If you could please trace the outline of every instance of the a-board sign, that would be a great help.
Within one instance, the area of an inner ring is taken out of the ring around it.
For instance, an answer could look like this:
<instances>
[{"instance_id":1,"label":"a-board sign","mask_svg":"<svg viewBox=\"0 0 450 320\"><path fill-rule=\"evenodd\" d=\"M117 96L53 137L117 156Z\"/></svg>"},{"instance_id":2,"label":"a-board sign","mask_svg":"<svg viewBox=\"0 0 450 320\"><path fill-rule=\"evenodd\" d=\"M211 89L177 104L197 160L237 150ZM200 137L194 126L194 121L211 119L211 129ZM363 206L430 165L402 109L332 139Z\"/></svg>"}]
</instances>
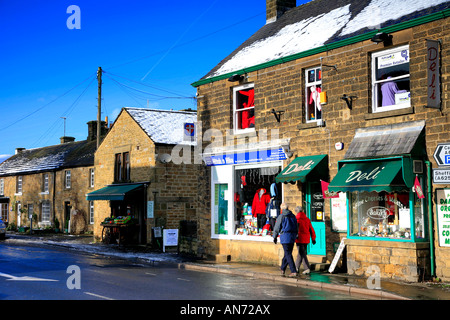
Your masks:
<instances>
[{"instance_id":1,"label":"a-board sign","mask_svg":"<svg viewBox=\"0 0 450 320\"><path fill-rule=\"evenodd\" d=\"M168 246L178 246L178 229L164 229L163 232L163 252L165 252L165 247Z\"/></svg>"},{"instance_id":2,"label":"a-board sign","mask_svg":"<svg viewBox=\"0 0 450 320\"><path fill-rule=\"evenodd\" d=\"M330 266L328 272L331 273L333 272L340 257L345 247L345 242L346 238L343 238L341 241L341 242L336 253Z\"/></svg>"}]
</instances>

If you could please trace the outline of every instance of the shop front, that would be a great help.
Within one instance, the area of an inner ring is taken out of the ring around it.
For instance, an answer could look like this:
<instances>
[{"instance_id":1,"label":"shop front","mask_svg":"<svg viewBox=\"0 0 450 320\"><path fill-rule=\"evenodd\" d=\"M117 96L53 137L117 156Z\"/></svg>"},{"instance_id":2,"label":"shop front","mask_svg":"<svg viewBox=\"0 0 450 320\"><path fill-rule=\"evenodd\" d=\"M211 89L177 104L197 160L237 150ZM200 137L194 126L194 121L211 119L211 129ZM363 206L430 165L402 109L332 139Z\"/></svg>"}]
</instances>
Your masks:
<instances>
[{"instance_id":1,"label":"shop front","mask_svg":"<svg viewBox=\"0 0 450 320\"><path fill-rule=\"evenodd\" d=\"M424 127L416 122L387 128L383 127L358 130L346 155L359 153L360 158L346 159L338 162L338 172L328 187L328 191L345 193L347 201L347 265L349 274L367 275L371 272L379 271L380 277L416 281L430 270L429 263L429 243L427 231L427 221L425 194L423 186L425 181L424 158L421 154L424 144L422 131ZM377 157L363 157L370 153L374 153L375 147L378 153L388 155ZM365 150L358 149L364 139L367 144Z\"/></svg>"},{"instance_id":2,"label":"shop front","mask_svg":"<svg viewBox=\"0 0 450 320\"><path fill-rule=\"evenodd\" d=\"M87 201L109 201L110 207L110 212L101 214L106 218L99 222L102 228L102 241L109 243L116 243L120 244L129 243L135 243L146 244L146 224L145 220L146 216L147 192L148 183L126 183L124 184L118 184L110 185L87 194Z\"/></svg>"},{"instance_id":3,"label":"shop front","mask_svg":"<svg viewBox=\"0 0 450 320\"><path fill-rule=\"evenodd\" d=\"M304 209L311 222L316 234L316 245L308 244L308 254L326 256L326 228L325 223L324 200L320 180L328 180L328 155L313 155L315 156L296 157L276 178L277 182L296 184L294 183L301 182L304 195L303 199Z\"/></svg>"}]
</instances>

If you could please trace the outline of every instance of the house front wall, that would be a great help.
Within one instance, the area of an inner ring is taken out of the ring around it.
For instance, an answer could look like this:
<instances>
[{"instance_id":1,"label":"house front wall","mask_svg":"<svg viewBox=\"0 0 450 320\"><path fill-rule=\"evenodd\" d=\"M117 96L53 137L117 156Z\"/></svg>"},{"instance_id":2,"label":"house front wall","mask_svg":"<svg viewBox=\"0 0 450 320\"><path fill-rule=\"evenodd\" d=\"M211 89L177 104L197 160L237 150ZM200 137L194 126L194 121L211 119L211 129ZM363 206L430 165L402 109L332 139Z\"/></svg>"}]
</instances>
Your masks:
<instances>
[{"instance_id":1,"label":"house front wall","mask_svg":"<svg viewBox=\"0 0 450 320\"><path fill-rule=\"evenodd\" d=\"M117 153L129 152L130 158L130 182L149 182L145 193L146 203L150 203L154 213L148 212L145 207L146 242L150 244L157 245L153 240L152 228L157 227L169 229L180 229L181 221L193 222L196 227L197 190L198 166L193 162L176 164L172 162L164 163L156 160L157 155L162 154L172 155L173 145L155 144L130 115L124 110L120 115L98 149L95 156L95 190L99 189L114 183L114 175L115 157ZM96 239L101 240L103 227L99 224L111 215L110 201L99 200L94 202L95 214L94 233ZM181 251L186 250L192 252L196 251L196 242L190 239L184 248L180 246ZM196 239L196 235L190 238Z\"/></svg>"},{"instance_id":2,"label":"house front wall","mask_svg":"<svg viewBox=\"0 0 450 320\"><path fill-rule=\"evenodd\" d=\"M255 138L265 129L269 131L276 129L281 139L290 139L290 146L293 156L283 161L283 168L297 157L327 154L329 163L329 182L335 177L338 171L338 161L342 160L355 135L355 129L385 125L389 125L421 120L425 121L426 161L430 161L432 168L438 168L432 156L438 144L450 141L449 101L446 92L449 82L448 43L450 39L448 32L450 19L443 19L392 33L394 43L387 47L369 40L247 73L244 83L254 83L255 105ZM270 240L257 242L228 235L215 236L212 224L213 204L211 181L214 170L213 166L204 168L199 180L201 200L200 221L200 249L207 254L230 255L232 260L257 261L272 264L280 264L281 246L273 244ZM383 277L401 278L404 273L408 279L418 279L421 272L430 273L430 260L435 261L435 275L450 280L449 248L438 246L436 207L433 202L431 210L433 225L432 249L436 257L430 257L430 243L401 247L405 255L416 255L414 262L406 262L395 272L392 266L399 262L385 258L379 261L368 256L378 250L372 243L362 250L361 243L353 242L353 246L348 245L348 258L354 268L348 272L362 274L367 272L368 265L377 265L381 270ZM372 54L386 49L399 47L409 45L411 107L376 113L372 112L371 66ZM233 88L243 83L231 82L224 79L198 86L198 117L203 127L203 135L209 128L219 129L224 136L233 128L232 96ZM306 121L305 108L305 70L322 65L322 90L326 91L328 102L323 105L322 118L324 124ZM427 39L441 40L441 81L442 95L441 110L423 107L427 104ZM347 236L347 232L333 232L331 226L330 201L324 200L324 218L326 234L326 257L329 262L334 257L336 245L342 238ZM298 205L305 205L307 184L298 182L294 184L282 184L282 200L292 208ZM248 135L230 135L228 139L238 145L243 138L249 140ZM340 98L345 95L354 97L351 108ZM432 184L430 195L437 188L448 188L447 184ZM281 111L279 123L271 110ZM343 143L342 151L335 148L335 143ZM203 142L204 149L210 142ZM415 267L407 268L412 263Z\"/></svg>"}]
</instances>

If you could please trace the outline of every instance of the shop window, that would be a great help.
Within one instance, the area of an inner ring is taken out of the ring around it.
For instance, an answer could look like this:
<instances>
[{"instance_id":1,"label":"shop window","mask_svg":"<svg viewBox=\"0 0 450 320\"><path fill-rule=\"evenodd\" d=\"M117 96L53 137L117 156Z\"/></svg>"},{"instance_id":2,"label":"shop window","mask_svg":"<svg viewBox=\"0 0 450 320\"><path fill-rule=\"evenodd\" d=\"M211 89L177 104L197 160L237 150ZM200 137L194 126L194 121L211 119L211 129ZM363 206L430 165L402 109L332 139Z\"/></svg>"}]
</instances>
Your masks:
<instances>
[{"instance_id":1,"label":"shop window","mask_svg":"<svg viewBox=\"0 0 450 320\"><path fill-rule=\"evenodd\" d=\"M235 87L233 90L233 123L234 131L237 132L254 131L255 126L254 93L254 84L246 84L241 86Z\"/></svg>"},{"instance_id":2,"label":"shop window","mask_svg":"<svg viewBox=\"0 0 450 320\"><path fill-rule=\"evenodd\" d=\"M310 122L317 121L322 119L322 107L320 101L320 95L322 88L322 75L320 66L315 68L307 69L305 72L305 110L306 122Z\"/></svg>"},{"instance_id":3,"label":"shop window","mask_svg":"<svg viewBox=\"0 0 450 320\"><path fill-rule=\"evenodd\" d=\"M350 205L350 236L371 237L409 240L413 239L412 231L416 240L425 238L425 231L422 200L418 199L410 199L410 193L414 198L414 194L407 192L395 192L391 193L385 192L360 192L356 191L350 193L351 202ZM413 213L415 219L411 219Z\"/></svg>"},{"instance_id":4,"label":"shop window","mask_svg":"<svg viewBox=\"0 0 450 320\"><path fill-rule=\"evenodd\" d=\"M258 237L265 236L269 237L272 232L281 202L281 183L275 184L275 178L281 170L281 165L258 165L226 166L212 167L213 171L213 184L212 195L214 204L212 213L213 229L213 234L235 236L240 239L246 236Z\"/></svg>"},{"instance_id":5,"label":"shop window","mask_svg":"<svg viewBox=\"0 0 450 320\"><path fill-rule=\"evenodd\" d=\"M383 51L372 54L372 104L374 113L393 110L410 107L411 106L410 93L410 55L408 46L403 46L397 48Z\"/></svg>"}]
</instances>

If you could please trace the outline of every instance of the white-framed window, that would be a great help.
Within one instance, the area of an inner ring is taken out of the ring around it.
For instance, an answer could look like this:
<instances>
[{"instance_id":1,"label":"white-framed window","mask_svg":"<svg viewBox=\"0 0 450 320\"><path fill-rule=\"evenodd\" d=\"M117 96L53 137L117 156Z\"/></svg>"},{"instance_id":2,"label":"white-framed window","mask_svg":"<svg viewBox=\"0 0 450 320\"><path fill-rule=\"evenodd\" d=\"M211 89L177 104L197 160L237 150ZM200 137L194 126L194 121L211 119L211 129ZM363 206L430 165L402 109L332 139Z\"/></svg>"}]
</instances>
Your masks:
<instances>
[{"instance_id":1,"label":"white-framed window","mask_svg":"<svg viewBox=\"0 0 450 320\"><path fill-rule=\"evenodd\" d=\"M65 173L65 188L67 189L71 188L71 172L70 170L66 170Z\"/></svg>"},{"instance_id":2,"label":"white-framed window","mask_svg":"<svg viewBox=\"0 0 450 320\"><path fill-rule=\"evenodd\" d=\"M272 197L272 186L276 177L282 168L282 161L275 161L273 162L265 162L241 165L229 165L211 166L211 199L212 203L211 214L211 234L213 239L228 239L262 241L272 241L271 235L263 229L259 228L258 218L264 218L261 224L265 224L267 220L265 209L272 198L279 200L273 204L280 205L282 197L282 184L277 184L276 191L276 196ZM268 223L274 223L276 217L273 217ZM264 208L264 213L260 212L261 208ZM262 188L265 192L260 192ZM255 212L256 217L252 216Z\"/></svg>"},{"instance_id":3,"label":"white-framed window","mask_svg":"<svg viewBox=\"0 0 450 320\"><path fill-rule=\"evenodd\" d=\"M43 201L41 204L41 222L50 222L50 217L51 213L50 208L50 201Z\"/></svg>"},{"instance_id":4,"label":"white-framed window","mask_svg":"<svg viewBox=\"0 0 450 320\"><path fill-rule=\"evenodd\" d=\"M320 101L320 94L322 91L322 76L321 67L313 67L305 70L305 112L306 122L310 122L317 121L322 119L322 107Z\"/></svg>"},{"instance_id":5,"label":"white-framed window","mask_svg":"<svg viewBox=\"0 0 450 320\"><path fill-rule=\"evenodd\" d=\"M0 195L4 195L4 179L0 179Z\"/></svg>"},{"instance_id":6,"label":"white-framed window","mask_svg":"<svg viewBox=\"0 0 450 320\"><path fill-rule=\"evenodd\" d=\"M95 179L95 172L94 168L90 168L92 169L89 169L89 187L94 187Z\"/></svg>"},{"instance_id":7,"label":"white-framed window","mask_svg":"<svg viewBox=\"0 0 450 320\"><path fill-rule=\"evenodd\" d=\"M235 133L241 133L253 131L255 130L255 122L254 99L254 83L237 86L233 88L233 127Z\"/></svg>"},{"instance_id":8,"label":"white-framed window","mask_svg":"<svg viewBox=\"0 0 450 320\"><path fill-rule=\"evenodd\" d=\"M16 185L16 193L18 194L22 194L23 190L23 176L17 176Z\"/></svg>"},{"instance_id":9,"label":"white-framed window","mask_svg":"<svg viewBox=\"0 0 450 320\"><path fill-rule=\"evenodd\" d=\"M411 106L410 87L410 60L409 45L399 47L378 52L372 54L372 109L373 113L407 108Z\"/></svg>"},{"instance_id":10,"label":"white-framed window","mask_svg":"<svg viewBox=\"0 0 450 320\"><path fill-rule=\"evenodd\" d=\"M89 218L90 224L94 224L94 201L89 201Z\"/></svg>"},{"instance_id":11,"label":"white-framed window","mask_svg":"<svg viewBox=\"0 0 450 320\"><path fill-rule=\"evenodd\" d=\"M48 173L44 173L43 175L42 188L42 192L44 193L48 193L49 191L49 175Z\"/></svg>"}]
</instances>

